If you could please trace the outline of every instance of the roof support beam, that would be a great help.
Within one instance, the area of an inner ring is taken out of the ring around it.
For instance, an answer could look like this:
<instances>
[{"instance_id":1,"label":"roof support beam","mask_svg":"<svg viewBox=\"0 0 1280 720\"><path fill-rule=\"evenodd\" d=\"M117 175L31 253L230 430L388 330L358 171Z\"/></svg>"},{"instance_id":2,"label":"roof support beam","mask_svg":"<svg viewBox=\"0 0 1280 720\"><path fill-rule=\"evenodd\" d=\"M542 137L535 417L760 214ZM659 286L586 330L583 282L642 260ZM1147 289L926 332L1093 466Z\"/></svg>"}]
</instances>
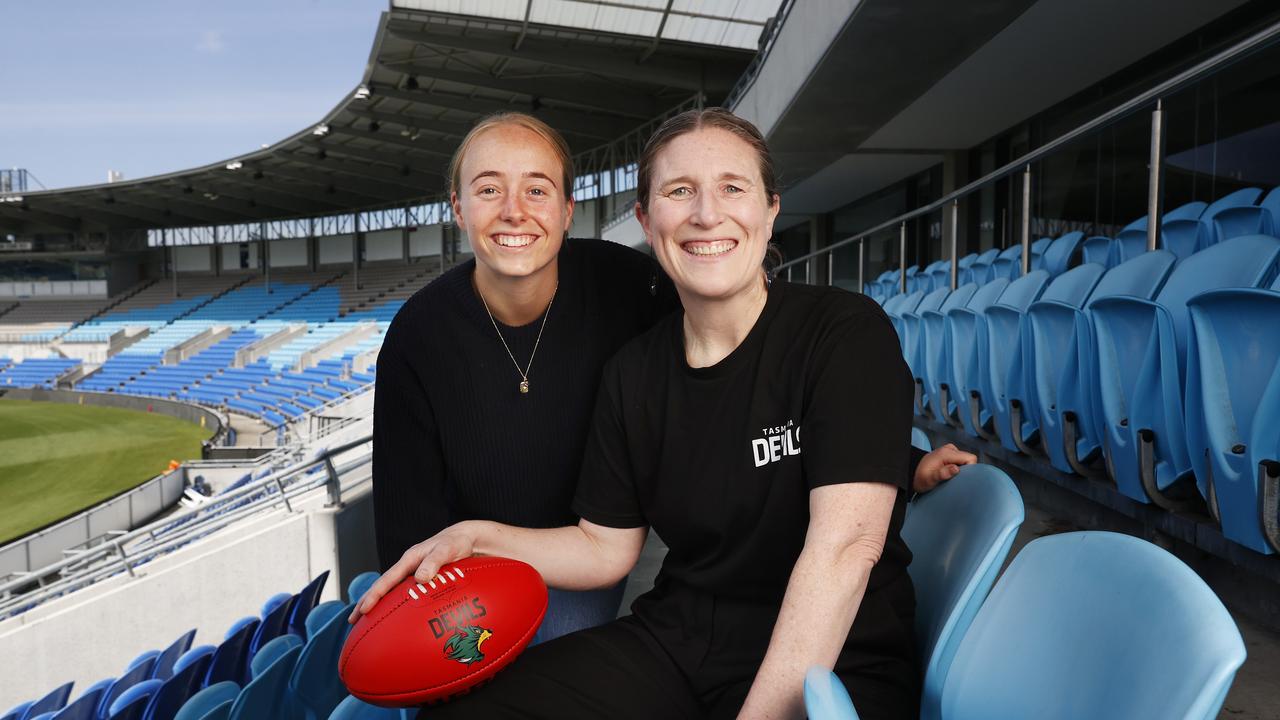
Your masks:
<instances>
[{"instance_id":1,"label":"roof support beam","mask_svg":"<svg viewBox=\"0 0 1280 720\"><path fill-rule=\"evenodd\" d=\"M408 191L423 193L427 187L438 184L439 178L417 173L403 175L397 171L329 157L323 159L300 151L279 156L288 161L358 177L394 184Z\"/></svg>"},{"instance_id":2,"label":"roof support beam","mask_svg":"<svg viewBox=\"0 0 1280 720\"><path fill-rule=\"evenodd\" d=\"M456 138L460 140L471 128L471 123L466 123L443 120L405 113L397 113L365 108L359 108L348 106L345 111L353 115L383 124L392 124L406 128L411 128L428 132L437 135Z\"/></svg>"},{"instance_id":3,"label":"roof support beam","mask_svg":"<svg viewBox=\"0 0 1280 720\"><path fill-rule=\"evenodd\" d=\"M359 147L349 144L341 144L330 141L324 141L314 138L300 140L303 145L326 151L330 155L339 155L384 164L396 170L408 169L429 175L441 174L438 161L432 161L412 156Z\"/></svg>"},{"instance_id":4,"label":"roof support beam","mask_svg":"<svg viewBox=\"0 0 1280 720\"><path fill-rule=\"evenodd\" d=\"M273 182L264 174L264 179L255 181L248 175L228 179L240 192L249 193L256 192L259 182L271 187L271 192L309 202L322 202L330 207L322 212L329 213L338 213L347 212L370 204L368 199L341 192L335 187L332 193L328 192L328 186L314 178L305 183L312 187L305 187L292 184Z\"/></svg>"},{"instance_id":5,"label":"roof support beam","mask_svg":"<svg viewBox=\"0 0 1280 720\"><path fill-rule=\"evenodd\" d=\"M420 138L416 140L402 136L397 133L378 133L349 126L341 126L335 125L331 127L331 132L339 134L367 139L445 158L451 157L457 146L457 142L453 143L434 140L430 138Z\"/></svg>"},{"instance_id":6,"label":"roof support beam","mask_svg":"<svg viewBox=\"0 0 1280 720\"><path fill-rule=\"evenodd\" d=\"M281 164L264 165L258 168L264 175L284 177L321 188L327 194L340 196L353 207L361 207L379 203L395 202L395 197L389 197L383 191L385 187L370 189L370 182L352 183L331 177L323 177L314 172L297 170ZM330 188L335 191L329 194Z\"/></svg>"},{"instance_id":7,"label":"roof support beam","mask_svg":"<svg viewBox=\"0 0 1280 720\"><path fill-rule=\"evenodd\" d=\"M291 214L304 215L324 213L343 208L318 202L304 200L280 194L263 187L252 187L238 183L205 181L195 190L200 193L209 192L218 198L212 202L255 203L268 209L278 216Z\"/></svg>"}]
</instances>

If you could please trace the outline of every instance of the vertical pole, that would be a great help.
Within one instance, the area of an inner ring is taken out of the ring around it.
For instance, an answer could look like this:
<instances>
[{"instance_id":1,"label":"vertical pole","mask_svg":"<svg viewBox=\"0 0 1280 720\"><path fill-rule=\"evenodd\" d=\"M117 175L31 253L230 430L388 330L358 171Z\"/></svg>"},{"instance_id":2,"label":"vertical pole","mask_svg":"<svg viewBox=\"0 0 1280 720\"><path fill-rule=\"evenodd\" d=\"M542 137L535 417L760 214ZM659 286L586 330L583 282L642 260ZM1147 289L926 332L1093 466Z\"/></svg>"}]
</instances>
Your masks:
<instances>
[{"instance_id":1,"label":"vertical pole","mask_svg":"<svg viewBox=\"0 0 1280 720\"><path fill-rule=\"evenodd\" d=\"M805 260L805 284L812 284L811 275L811 267L815 259L811 258Z\"/></svg>"},{"instance_id":2,"label":"vertical pole","mask_svg":"<svg viewBox=\"0 0 1280 720\"><path fill-rule=\"evenodd\" d=\"M214 264L215 276L220 277L223 266L223 250L219 244L219 230L220 226L213 226L214 258Z\"/></svg>"},{"instance_id":3,"label":"vertical pole","mask_svg":"<svg viewBox=\"0 0 1280 720\"><path fill-rule=\"evenodd\" d=\"M1030 272L1031 249L1030 232L1030 208L1031 186L1031 167L1028 163L1024 171L1022 193L1022 220L1021 231L1022 253L1021 260L1023 276Z\"/></svg>"},{"instance_id":4,"label":"vertical pole","mask_svg":"<svg viewBox=\"0 0 1280 720\"><path fill-rule=\"evenodd\" d=\"M958 242L957 238L958 226L958 199L953 201L951 208L950 219L951 228L950 233L950 286L952 290L956 290L958 283Z\"/></svg>"},{"instance_id":5,"label":"vertical pole","mask_svg":"<svg viewBox=\"0 0 1280 720\"><path fill-rule=\"evenodd\" d=\"M905 221L900 224L900 292L905 294L907 290L907 277L906 272L907 268L906 249L906 223Z\"/></svg>"},{"instance_id":6,"label":"vertical pole","mask_svg":"<svg viewBox=\"0 0 1280 720\"><path fill-rule=\"evenodd\" d=\"M1163 143L1163 114L1162 101L1158 99L1156 109L1152 112L1149 172L1148 221L1147 234L1147 251L1154 251L1157 247L1160 228L1161 173L1162 167Z\"/></svg>"},{"instance_id":7,"label":"vertical pole","mask_svg":"<svg viewBox=\"0 0 1280 720\"><path fill-rule=\"evenodd\" d=\"M829 251L827 255L827 286L830 287L834 285L834 251Z\"/></svg>"},{"instance_id":8,"label":"vertical pole","mask_svg":"<svg viewBox=\"0 0 1280 720\"><path fill-rule=\"evenodd\" d=\"M176 251L176 239L170 229L164 229L163 232L168 241L170 252L172 286L173 298L179 298L178 285L178 273Z\"/></svg>"},{"instance_id":9,"label":"vertical pole","mask_svg":"<svg viewBox=\"0 0 1280 720\"><path fill-rule=\"evenodd\" d=\"M272 293L270 282L270 266L269 245L267 241L265 229L265 222L260 222L259 226L260 242L261 246L260 261L263 265L265 287L268 294Z\"/></svg>"},{"instance_id":10,"label":"vertical pole","mask_svg":"<svg viewBox=\"0 0 1280 720\"><path fill-rule=\"evenodd\" d=\"M858 240L858 284L859 292L865 292L864 278L865 268L865 238Z\"/></svg>"},{"instance_id":11,"label":"vertical pole","mask_svg":"<svg viewBox=\"0 0 1280 720\"><path fill-rule=\"evenodd\" d=\"M353 223L354 228L353 241L353 273L354 289L358 291L361 288L359 278L359 263L360 241L360 212L355 212Z\"/></svg>"}]
</instances>

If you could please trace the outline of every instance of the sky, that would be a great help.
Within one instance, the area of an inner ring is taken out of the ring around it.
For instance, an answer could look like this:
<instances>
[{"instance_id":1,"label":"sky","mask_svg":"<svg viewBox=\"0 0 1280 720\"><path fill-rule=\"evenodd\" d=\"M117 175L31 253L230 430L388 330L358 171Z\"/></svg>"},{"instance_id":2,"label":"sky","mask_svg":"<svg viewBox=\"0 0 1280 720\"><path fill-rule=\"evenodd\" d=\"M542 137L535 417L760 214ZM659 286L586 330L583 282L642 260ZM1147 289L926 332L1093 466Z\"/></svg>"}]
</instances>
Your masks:
<instances>
[{"instance_id":1,"label":"sky","mask_svg":"<svg viewBox=\"0 0 1280 720\"><path fill-rule=\"evenodd\" d=\"M48 189L106 182L108 169L132 179L181 170L223 160L275 142L315 124L359 83L368 61L380 15L388 6L387 0L17 0L0 0L0 168L25 168Z\"/></svg>"}]
</instances>

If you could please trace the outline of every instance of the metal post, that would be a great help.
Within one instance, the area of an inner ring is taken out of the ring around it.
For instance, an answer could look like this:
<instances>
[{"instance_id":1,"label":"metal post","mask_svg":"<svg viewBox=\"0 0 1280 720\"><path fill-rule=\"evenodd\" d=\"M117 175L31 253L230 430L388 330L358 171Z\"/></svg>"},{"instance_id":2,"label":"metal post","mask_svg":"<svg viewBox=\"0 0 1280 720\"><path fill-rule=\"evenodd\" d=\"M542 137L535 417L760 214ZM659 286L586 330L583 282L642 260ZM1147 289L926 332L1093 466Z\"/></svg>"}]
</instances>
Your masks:
<instances>
[{"instance_id":1,"label":"metal post","mask_svg":"<svg viewBox=\"0 0 1280 720\"><path fill-rule=\"evenodd\" d=\"M173 234L169 228L162 230L169 246L170 252L171 273L173 292L173 298L179 298L178 283L178 273L176 251L176 241Z\"/></svg>"},{"instance_id":2,"label":"metal post","mask_svg":"<svg viewBox=\"0 0 1280 720\"><path fill-rule=\"evenodd\" d=\"M259 222L259 230L261 247L260 260L263 263L265 288L269 295L272 291L270 281L270 265L269 246L267 241L264 222Z\"/></svg>"},{"instance_id":3,"label":"metal post","mask_svg":"<svg viewBox=\"0 0 1280 720\"><path fill-rule=\"evenodd\" d=\"M1022 253L1021 262L1023 276L1030 272L1031 249L1030 230L1030 208L1031 186L1031 167L1029 163L1025 168L1023 176L1022 201L1022 224L1021 231Z\"/></svg>"},{"instance_id":4,"label":"metal post","mask_svg":"<svg viewBox=\"0 0 1280 720\"><path fill-rule=\"evenodd\" d=\"M130 577L137 577L135 572L121 543L117 540L112 543L118 553Z\"/></svg>"},{"instance_id":5,"label":"metal post","mask_svg":"<svg viewBox=\"0 0 1280 720\"><path fill-rule=\"evenodd\" d=\"M285 505L287 512L292 513L293 509L285 491L282 481L279 477L276 477L276 483L278 490Z\"/></svg>"},{"instance_id":6,"label":"metal post","mask_svg":"<svg viewBox=\"0 0 1280 720\"><path fill-rule=\"evenodd\" d=\"M865 268L865 238L858 240L858 284L859 292L865 292L864 278Z\"/></svg>"},{"instance_id":7,"label":"metal post","mask_svg":"<svg viewBox=\"0 0 1280 720\"><path fill-rule=\"evenodd\" d=\"M360 212L354 213L353 258L353 277L355 290L360 290L359 271L360 231Z\"/></svg>"},{"instance_id":8,"label":"metal post","mask_svg":"<svg viewBox=\"0 0 1280 720\"><path fill-rule=\"evenodd\" d=\"M834 277L833 273L834 269L834 250L827 253L827 286L829 287L834 285Z\"/></svg>"},{"instance_id":9,"label":"metal post","mask_svg":"<svg viewBox=\"0 0 1280 720\"><path fill-rule=\"evenodd\" d=\"M1162 101L1157 99L1157 105L1152 114L1149 171L1149 187L1147 241L1147 250L1152 251L1156 249L1159 236L1160 222L1161 176L1163 148L1163 116Z\"/></svg>"},{"instance_id":10,"label":"metal post","mask_svg":"<svg viewBox=\"0 0 1280 720\"><path fill-rule=\"evenodd\" d=\"M905 294L907 290L907 277L906 272L907 268L906 249L906 223L905 221L900 224L900 292Z\"/></svg>"},{"instance_id":11,"label":"metal post","mask_svg":"<svg viewBox=\"0 0 1280 720\"><path fill-rule=\"evenodd\" d=\"M952 290L956 290L958 283L958 242L957 238L958 226L958 199L952 202L951 213L951 218L950 261L950 286Z\"/></svg>"},{"instance_id":12,"label":"metal post","mask_svg":"<svg viewBox=\"0 0 1280 720\"><path fill-rule=\"evenodd\" d=\"M811 284L811 266L813 259L805 259L805 284Z\"/></svg>"},{"instance_id":13,"label":"metal post","mask_svg":"<svg viewBox=\"0 0 1280 720\"><path fill-rule=\"evenodd\" d=\"M325 458L325 467L328 480L326 484L328 499L327 506L330 507L341 505L341 488L340 479L332 460L331 456Z\"/></svg>"}]
</instances>

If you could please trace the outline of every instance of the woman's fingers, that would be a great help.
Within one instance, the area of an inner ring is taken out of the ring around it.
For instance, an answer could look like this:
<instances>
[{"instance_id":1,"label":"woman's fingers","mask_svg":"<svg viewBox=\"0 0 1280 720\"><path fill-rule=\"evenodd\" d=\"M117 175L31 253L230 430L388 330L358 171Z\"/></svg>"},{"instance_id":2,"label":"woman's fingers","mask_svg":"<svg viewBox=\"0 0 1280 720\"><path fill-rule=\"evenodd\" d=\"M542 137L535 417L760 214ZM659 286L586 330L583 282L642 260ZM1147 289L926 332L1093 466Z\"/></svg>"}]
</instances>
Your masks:
<instances>
[{"instance_id":1,"label":"woman's fingers","mask_svg":"<svg viewBox=\"0 0 1280 720\"><path fill-rule=\"evenodd\" d=\"M408 549L397 562L377 579L359 601L349 618L349 622L354 623L364 614L371 610L374 605L403 579L415 571L421 563L428 549L423 547L428 543L421 543Z\"/></svg>"}]
</instances>

